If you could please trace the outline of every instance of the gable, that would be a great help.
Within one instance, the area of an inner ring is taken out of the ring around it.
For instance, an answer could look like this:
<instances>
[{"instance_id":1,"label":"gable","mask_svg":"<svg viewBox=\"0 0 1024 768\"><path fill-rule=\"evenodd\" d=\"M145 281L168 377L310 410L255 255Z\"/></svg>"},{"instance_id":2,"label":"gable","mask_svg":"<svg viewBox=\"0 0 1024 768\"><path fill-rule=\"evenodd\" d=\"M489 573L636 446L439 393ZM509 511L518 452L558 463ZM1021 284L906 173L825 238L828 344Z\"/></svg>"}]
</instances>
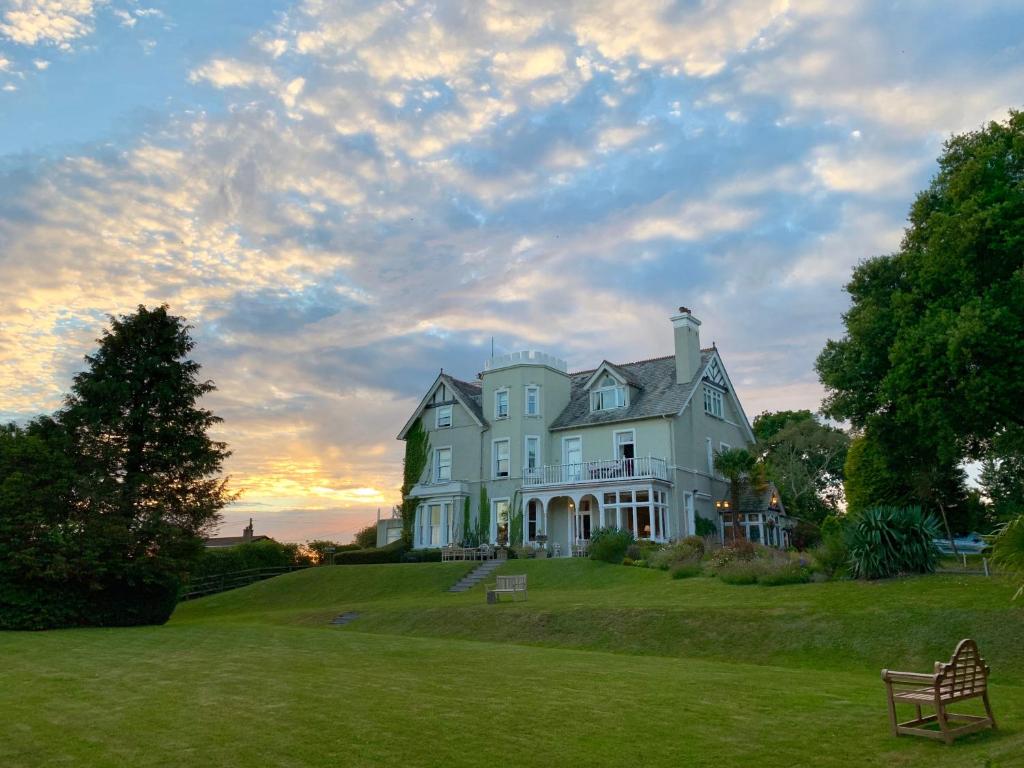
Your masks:
<instances>
[{"instance_id":1,"label":"gable","mask_svg":"<svg viewBox=\"0 0 1024 768\"><path fill-rule=\"evenodd\" d=\"M479 403L474 397L473 387L470 383L459 381L443 373L438 376L398 435L398 439L404 440L408 432L428 407L432 408L442 405L458 403L463 406L479 427L484 425Z\"/></svg>"}]
</instances>

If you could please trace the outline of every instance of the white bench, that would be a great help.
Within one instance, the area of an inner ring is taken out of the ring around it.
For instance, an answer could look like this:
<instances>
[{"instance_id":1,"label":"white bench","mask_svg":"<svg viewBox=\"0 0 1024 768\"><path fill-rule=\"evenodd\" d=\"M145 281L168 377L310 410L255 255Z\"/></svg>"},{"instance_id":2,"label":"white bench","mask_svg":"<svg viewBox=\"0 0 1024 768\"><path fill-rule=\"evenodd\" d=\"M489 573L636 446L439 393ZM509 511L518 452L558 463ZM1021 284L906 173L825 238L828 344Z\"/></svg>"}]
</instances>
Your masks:
<instances>
[{"instance_id":1,"label":"white bench","mask_svg":"<svg viewBox=\"0 0 1024 768\"><path fill-rule=\"evenodd\" d=\"M501 595L507 594L512 596L513 600L516 600L520 594L523 600L527 600L527 577L524 573L519 575L497 575L495 585L489 585L486 591L488 603L495 603L499 601Z\"/></svg>"}]
</instances>

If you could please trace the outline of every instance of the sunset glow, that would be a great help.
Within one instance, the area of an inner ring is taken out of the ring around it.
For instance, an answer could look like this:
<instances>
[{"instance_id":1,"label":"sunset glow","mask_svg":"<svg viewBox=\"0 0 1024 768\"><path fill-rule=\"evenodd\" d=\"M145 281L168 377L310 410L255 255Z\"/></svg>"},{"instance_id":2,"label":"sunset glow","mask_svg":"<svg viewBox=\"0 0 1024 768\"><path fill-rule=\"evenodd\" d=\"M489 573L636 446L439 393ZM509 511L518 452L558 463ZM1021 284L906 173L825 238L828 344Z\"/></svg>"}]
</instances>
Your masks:
<instances>
[{"instance_id":1,"label":"sunset glow","mask_svg":"<svg viewBox=\"0 0 1024 768\"><path fill-rule=\"evenodd\" d=\"M195 356L219 389L204 404L225 419L215 434L233 449L226 469L241 498L226 511L222 534L238 535L251 516L257 532L291 542L321 537L344 541L399 501L402 447L395 437L440 369L471 379L494 350L540 349L568 359L573 370L671 352L670 312L684 302L703 320L702 338L721 347L750 417L765 409L817 408L822 394L812 364L827 337L839 335L844 283L857 260L896 249L913 196L928 182L944 138L1019 107L1024 79L1024 9L1012 3L845 3L744 0L729 3L480 1L472 4L280 2L221 4L85 0L0 0L0 420L23 421L56 408L110 315L165 302L194 326ZM925 19L945 20L922 36Z\"/></svg>"}]
</instances>

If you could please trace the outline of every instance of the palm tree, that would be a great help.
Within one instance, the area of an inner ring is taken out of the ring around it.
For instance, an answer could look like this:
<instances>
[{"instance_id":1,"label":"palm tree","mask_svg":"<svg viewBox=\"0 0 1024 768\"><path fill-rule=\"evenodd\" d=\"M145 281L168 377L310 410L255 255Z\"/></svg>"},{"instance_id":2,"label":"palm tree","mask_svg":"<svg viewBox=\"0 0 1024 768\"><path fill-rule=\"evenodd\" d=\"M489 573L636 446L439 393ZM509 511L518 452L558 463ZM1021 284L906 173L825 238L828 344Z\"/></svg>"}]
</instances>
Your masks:
<instances>
[{"instance_id":1,"label":"palm tree","mask_svg":"<svg viewBox=\"0 0 1024 768\"><path fill-rule=\"evenodd\" d=\"M738 520L741 491L744 483L750 483L752 490L759 495L765 492L767 485L763 464L748 450L741 448L733 448L715 453L714 469L727 479L730 485L730 505L732 512L732 542L744 537L744 529Z\"/></svg>"}]
</instances>

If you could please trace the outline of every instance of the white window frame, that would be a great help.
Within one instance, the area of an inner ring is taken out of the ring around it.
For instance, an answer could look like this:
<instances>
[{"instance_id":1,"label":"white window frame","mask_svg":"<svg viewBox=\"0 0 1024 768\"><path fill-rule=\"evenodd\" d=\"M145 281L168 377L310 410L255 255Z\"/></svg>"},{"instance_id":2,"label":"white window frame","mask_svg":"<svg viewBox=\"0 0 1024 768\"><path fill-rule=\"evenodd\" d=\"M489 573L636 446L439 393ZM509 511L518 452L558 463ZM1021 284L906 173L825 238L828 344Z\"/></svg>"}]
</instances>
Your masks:
<instances>
[{"instance_id":1,"label":"white window frame","mask_svg":"<svg viewBox=\"0 0 1024 768\"><path fill-rule=\"evenodd\" d=\"M612 457L616 460L620 459L619 452L619 446L618 435L627 434L631 435L631 439L628 442L633 445L633 456L634 458L638 457L636 443L636 433L635 429L613 430L612 440L613 446Z\"/></svg>"},{"instance_id":2,"label":"white window frame","mask_svg":"<svg viewBox=\"0 0 1024 768\"><path fill-rule=\"evenodd\" d=\"M492 440L492 479L507 479L511 477L511 440L508 438L501 438ZM504 475L499 475L499 466L498 445L503 443L507 449L508 472Z\"/></svg>"},{"instance_id":3,"label":"white window frame","mask_svg":"<svg viewBox=\"0 0 1024 768\"><path fill-rule=\"evenodd\" d=\"M541 399L540 395L541 389L539 385L527 385L524 390L524 415L530 417L537 417L541 415ZM535 410L531 412L529 406L531 393L535 393Z\"/></svg>"},{"instance_id":4,"label":"white window frame","mask_svg":"<svg viewBox=\"0 0 1024 768\"><path fill-rule=\"evenodd\" d=\"M591 391L591 412L597 412L629 407L628 389L624 384L615 384L617 385L598 388ZM613 405L609 406L605 405L606 399L606 395L613 395L612 399ZM601 407L597 407L599 399Z\"/></svg>"},{"instance_id":5,"label":"white window frame","mask_svg":"<svg viewBox=\"0 0 1024 768\"><path fill-rule=\"evenodd\" d=\"M539 475L542 465L542 455L541 438L537 435L524 435L524 442L523 467L523 476L527 477L530 472L529 461L530 450L529 449L531 441L536 441L536 462L533 471L529 476L534 476Z\"/></svg>"},{"instance_id":6,"label":"white window frame","mask_svg":"<svg viewBox=\"0 0 1024 768\"><path fill-rule=\"evenodd\" d=\"M432 475L434 482L438 483L445 482L450 482L452 477L453 459L453 450L451 446L440 446L435 447L433 456L434 464ZM448 462L447 466L448 472L448 477L441 477L441 470L440 453L443 451L448 451Z\"/></svg>"},{"instance_id":7,"label":"white window frame","mask_svg":"<svg viewBox=\"0 0 1024 768\"><path fill-rule=\"evenodd\" d=\"M568 435L562 437L561 444L562 480L576 482L580 480L582 476L582 465L584 461L583 443L581 435ZM578 463L578 474L573 473L570 477L569 463L567 460L567 443L578 439L580 448L579 454L581 459Z\"/></svg>"},{"instance_id":8,"label":"white window frame","mask_svg":"<svg viewBox=\"0 0 1024 768\"><path fill-rule=\"evenodd\" d=\"M510 404L511 402L509 389L506 387L497 389L494 394L494 418L497 420L510 418ZM505 415L500 415L499 401L501 395L504 395L505 405Z\"/></svg>"},{"instance_id":9,"label":"white window frame","mask_svg":"<svg viewBox=\"0 0 1024 768\"><path fill-rule=\"evenodd\" d=\"M542 532L541 525L543 514L543 505L541 501L537 499L531 499L526 502L524 510L524 537L527 543L531 543L536 541L536 536ZM532 524L534 528L534 535L530 537L530 525ZM533 510L531 514L531 506Z\"/></svg>"},{"instance_id":10,"label":"white window frame","mask_svg":"<svg viewBox=\"0 0 1024 768\"><path fill-rule=\"evenodd\" d=\"M435 413L435 428L440 429L445 429L453 427L453 405L437 406ZM442 414L447 414L447 424L442 424Z\"/></svg>"},{"instance_id":11,"label":"white window frame","mask_svg":"<svg viewBox=\"0 0 1024 768\"><path fill-rule=\"evenodd\" d=\"M497 543L498 519L498 505L503 502L506 505L508 517L508 542L511 546L511 529L512 515L511 500L508 496L491 499L491 526L490 539L491 543Z\"/></svg>"},{"instance_id":12,"label":"white window frame","mask_svg":"<svg viewBox=\"0 0 1024 768\"><path fill-rule=\"evenodd\" d=\"M704 384L704 407L705 413L715 418L724 419L724 394L718 389L707 384Z\"/></svg>"}]
</instances>

